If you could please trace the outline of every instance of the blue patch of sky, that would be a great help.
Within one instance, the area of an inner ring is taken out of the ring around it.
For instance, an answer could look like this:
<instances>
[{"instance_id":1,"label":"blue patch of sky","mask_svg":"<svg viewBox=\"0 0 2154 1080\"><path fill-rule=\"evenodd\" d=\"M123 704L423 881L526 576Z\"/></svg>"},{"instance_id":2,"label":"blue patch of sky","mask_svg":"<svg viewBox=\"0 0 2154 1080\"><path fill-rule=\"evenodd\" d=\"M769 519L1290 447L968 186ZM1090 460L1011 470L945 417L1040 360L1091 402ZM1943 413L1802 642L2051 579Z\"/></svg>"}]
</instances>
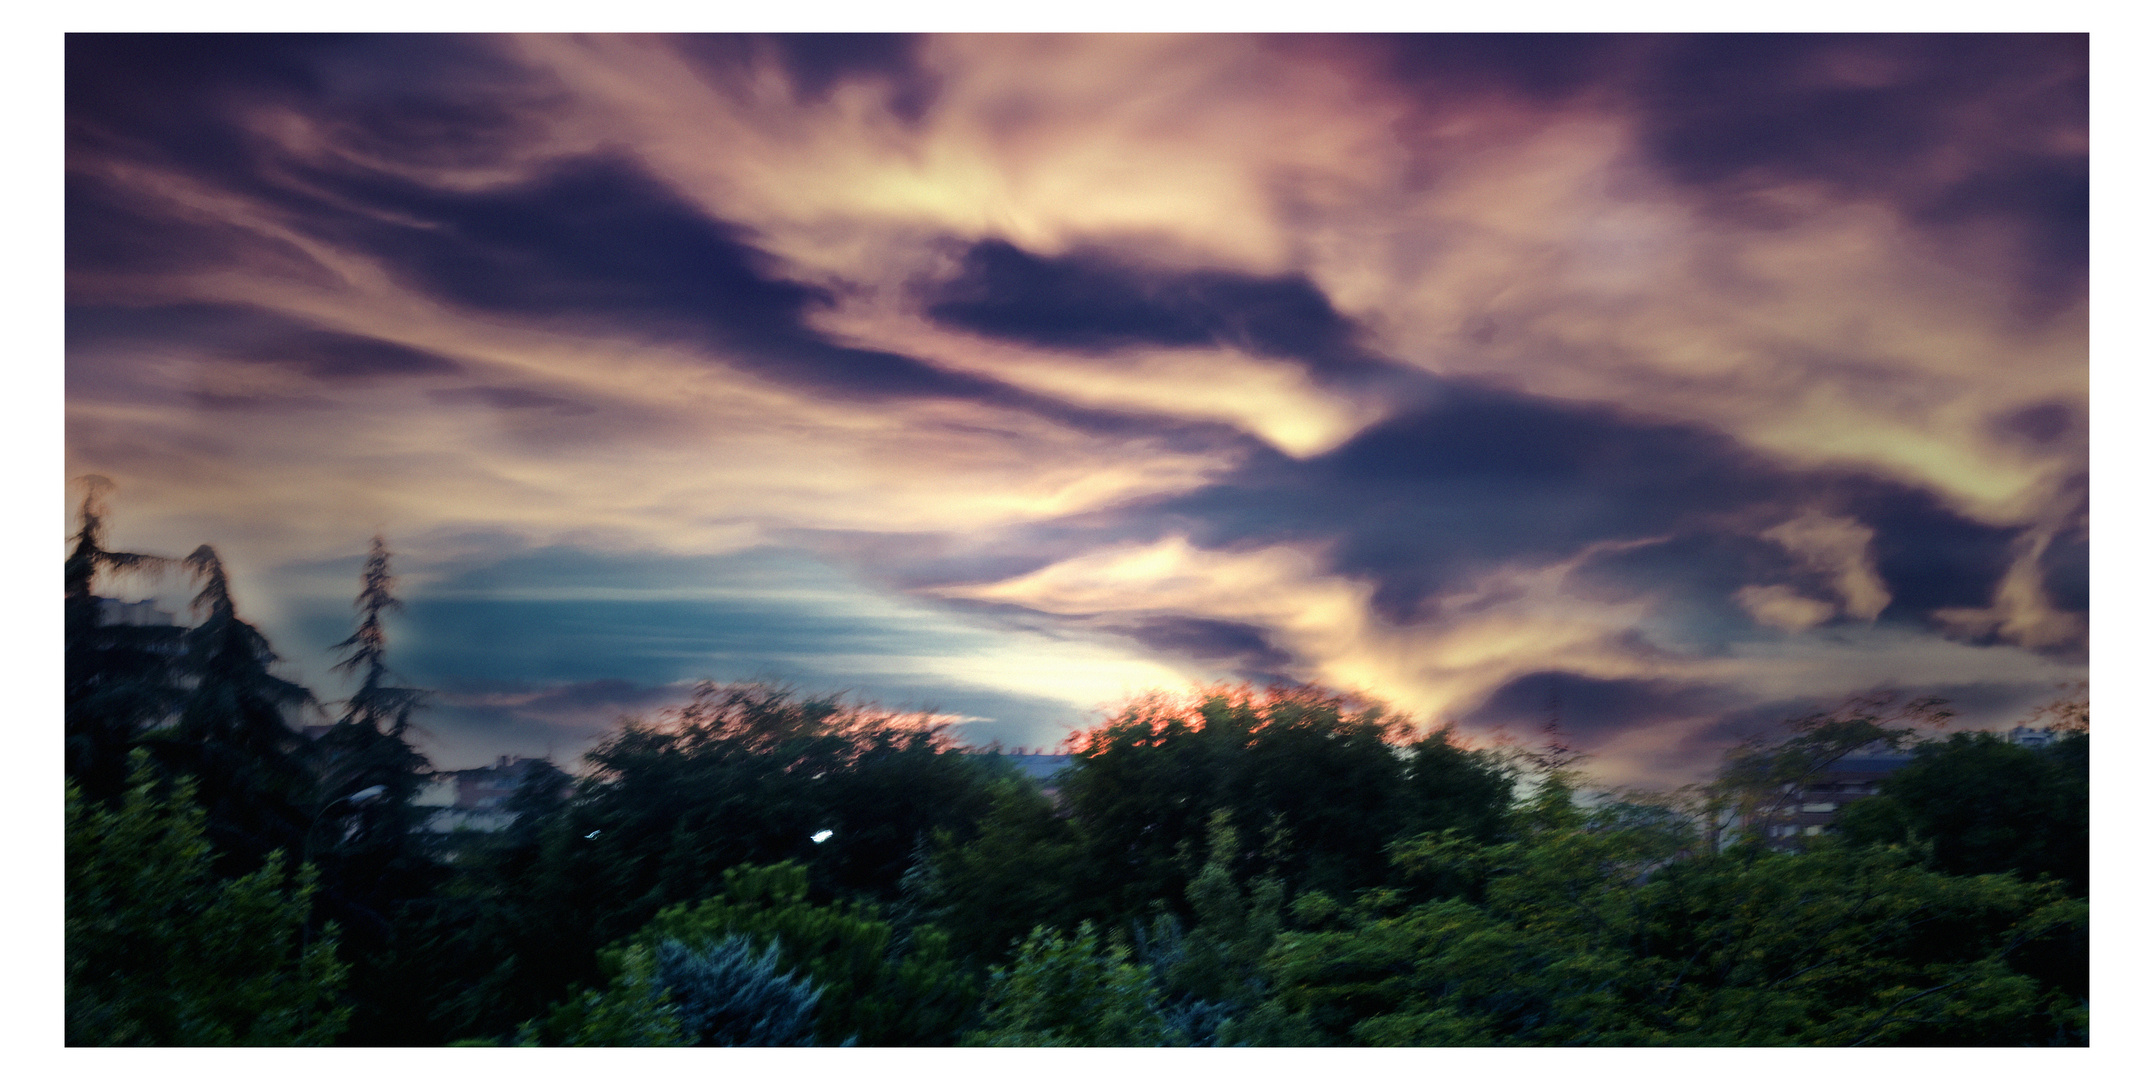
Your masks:
<instances>
[{"instance_id":1,"label":"blue patch of sky","mask_svg":"<svg viewBox=\"0 0 2154 1080\"><path fill-rule=\"evenodd\" d=\"M1110 701L1023 692L1026 660L1039 657L1049 684L1059 663L1113 665L1117 647L1004 626L928 601L876 588L802 552L767 547L707 558L608 553L549 547L435 575L423 567L406 568L405 610L392 618L391 660L401 676L414 685L447 690L510 692L613 679L649 688L700 680L779 680L810 694L840 692L897 709L923 708L993 721L960 729L967 740L1034 746L1052 741ZM349 602L318 595L288 604L296 644L325 651L351 629ZM435 727L458 727L452 708L435 717Z\"/></svg>"}]
</instances>

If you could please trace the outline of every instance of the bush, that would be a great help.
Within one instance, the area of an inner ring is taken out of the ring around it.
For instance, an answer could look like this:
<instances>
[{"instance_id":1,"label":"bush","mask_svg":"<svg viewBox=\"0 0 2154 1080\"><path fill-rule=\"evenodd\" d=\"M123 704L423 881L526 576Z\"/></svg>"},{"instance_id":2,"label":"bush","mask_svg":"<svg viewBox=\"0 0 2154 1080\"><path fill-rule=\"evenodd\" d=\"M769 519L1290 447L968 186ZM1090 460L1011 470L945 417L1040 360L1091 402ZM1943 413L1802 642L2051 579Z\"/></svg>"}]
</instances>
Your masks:
<instances>
[{"instance_id":1,"label":"bush","mask_svg":"<svg viewBox=\"0 0 2154 1080\"><path fill-rule=\"evenodd\" d=\"M71 780L66 794L66 1037L69 1045L326 1045L344 1029L350 1010L338 1002L347 969L335 958L336 932L332 925L309 943L306 928L317 875L311 865L288 874L281 853L272 853L261 870L229 881L214 878L212 850L190 780L160 796L144 755L136 752L129 789L117 807L90 806Z\"/></svg>"}]
</instances>

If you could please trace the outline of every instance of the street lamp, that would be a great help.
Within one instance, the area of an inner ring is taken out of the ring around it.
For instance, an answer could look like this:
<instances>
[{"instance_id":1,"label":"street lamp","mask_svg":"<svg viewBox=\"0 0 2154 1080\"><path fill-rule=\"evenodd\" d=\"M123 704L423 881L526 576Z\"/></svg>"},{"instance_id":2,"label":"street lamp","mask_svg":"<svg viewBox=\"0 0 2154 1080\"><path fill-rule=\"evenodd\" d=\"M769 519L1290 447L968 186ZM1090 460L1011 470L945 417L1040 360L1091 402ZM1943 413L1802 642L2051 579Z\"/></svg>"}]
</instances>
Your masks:
<instances>
[{"instance_id":1,"label":"street lamp","mask_svg":"<svg viewBox=\"0 0 2154 1080\"><path fill-rule=\"evenodd\" d=\"M375 784L330 802L316 812L302 838L302 865L311 862L313 836L320 823L331 809L342 807L355 807L380 797L387 791L385 785ZM311 938L311 920L302 925L301 946L304 951Z\"/></svg>"},{"instance_id":2,"label":"street lamp","mask_svg":"<svg viewBox=\"0 0 2154 1080\"><path fill-rule=\"evenodd\" d=\"M386 786L378 784L364 788L326 804L314 815L303 838L302 849L302 862L311 861L312 841L315 830L330 810L340 807L355 807L379 797L386 792Z\"/></svg>"}]
</instances>

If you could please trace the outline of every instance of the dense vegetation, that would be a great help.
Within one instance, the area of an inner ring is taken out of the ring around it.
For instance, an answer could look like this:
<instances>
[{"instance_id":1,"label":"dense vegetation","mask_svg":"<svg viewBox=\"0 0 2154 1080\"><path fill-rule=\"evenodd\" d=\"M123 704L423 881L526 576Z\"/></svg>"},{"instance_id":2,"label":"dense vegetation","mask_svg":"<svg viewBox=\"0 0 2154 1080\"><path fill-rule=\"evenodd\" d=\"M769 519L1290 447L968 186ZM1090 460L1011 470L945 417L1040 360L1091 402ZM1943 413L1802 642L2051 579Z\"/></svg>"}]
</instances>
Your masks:
<instances>
[{"instance_id":1,"label":"dense vegetation","mask_svg":"<svg viewBox=\"0 0 2154 1080\"><path fill-rule=\"evenodd\" d=\"M760 685L704 686L684 709L625 724L592 750L581 775L534 769L509 804L515 821L497 833L451 837L428 830L418 798L432 768L409 740L424 693L393 684L384 616L396 608L387 546L376 538L360 583L355 633L338 647L357 685L318 740L299 735L293 718L329 706L272 673L276 653L235 610L222 565L207 546L180 561L107 550L94 490L67 560L67 1031L70 1044L621 1045L2085 1045L2087 1037L2087 740L2083 705L2040 750L1979 733L1923 738L1943 705L1874 698L1794 722L1784 740L1738 748L1717 783L1663 795L1588 795L1567 750L1471 749L1376 706L1312 687L1144 698L1071 741L1072 764L1047 791L995 754L967 751L931 720ZM1911 747L1915 757L1822 837L1771 844L1762 829L1804 779L1838 757L1876 747ZM122 574L187 573L200 586L189 628L109 623L95 589Z\"/></svg>"}]
</instances>

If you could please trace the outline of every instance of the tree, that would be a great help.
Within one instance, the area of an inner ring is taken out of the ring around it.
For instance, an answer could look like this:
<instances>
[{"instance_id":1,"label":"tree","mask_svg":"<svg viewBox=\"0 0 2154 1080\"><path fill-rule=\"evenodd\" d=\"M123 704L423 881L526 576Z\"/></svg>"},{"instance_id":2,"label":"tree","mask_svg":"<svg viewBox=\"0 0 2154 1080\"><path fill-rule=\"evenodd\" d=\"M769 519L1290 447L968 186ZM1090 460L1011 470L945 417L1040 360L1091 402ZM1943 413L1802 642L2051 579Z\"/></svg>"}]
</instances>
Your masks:
<instances>
[{"instance_id":1,"label":"tree","mask_svg":"<svg viewBox=\"0 0 2154 1080\"><path fill-rule=\"evenodd\" d=\"M1407 760L1400 747L1410 730L1402 718L1313 687L1276 687L1261 693L1221 688L1184 701L1157 695L1138 700L1105 724L1073 736L1073 767L1062 788L1073 819L1084 837L1098 888L1095 910L1121 918L1145 912L1157 900L1187 917L1186 896L1214 811L1225 810L1241 835L1280 834L1269 868L1260 850L1243 852L1233 872L1237 879L1271 868L1291 887L1345 890L1375 884L1385 873L1384 844L1415 815L1407 807Z\"/></svg>"},{"instance_id":2,"label":"tree","mask_svg":"<svg viewBox=\"0 0 2154 1080\"><path fill-rule=\"evenodd\" d=\"M433 810L416 803L432 775L431 762L411 744L416 730L410 718L426 701L425 691L397 685L387 661L388 637L383 617L403 606L394 596L389 550L382 535L372 537L356 601L360 621L351 635L331 648L344 655L335 669L358 680L338 719L316 742L318 769L314 816L305 847L325 866L325 903L347 926L347 944L355 953L353 982L365 992L349 1038L359 1043L394 1043L399 1028L409 1028L413 965L426 966L400 938L414 915L404 908L427 894L445 874L434 858L434 839L424 828ZM372 791L374 795L354 801L355 793Z\"/></svg>"},{"instance_id":3,"label":"tree","mask_svg":"<svg viewBox=\"0 0 2154 1080\"><path fill-rule=\"evenodd\" d=\"M1070 934L1039 927L1026 939L1012 964L991 974L982 1024L964 1038L964 1045L1056 1047L1105 1046L1161 1046L1170 1044L1173 1032L1162 1013L1159 990L1144 968L1132 962L1126 947L1104 943L1089 920Z\"/></svg>"},{"instance_id":4,"label":"tree","mask_svg":"<svg viewBox=\"0 0 2154 1080\"><path fill-rule=\"evenodd\" d=\"M984 965L1005 963L1035 925L1065 926L1079 921L1078 897L1084 891L1085 853L1082 838L1033 782L1013 775L994 784L991 806L979 821L976 836L961 844L952 828L936 832L931 862L934 884L925 902L937 909L937 922L947 927L958 952Z\"/></svg>"},{"instance_id":5,"label":"tree","mask_svg":"<svg viewBox=\"0 0 2154 1080\"><path fill-rule=\"evenodd\" d=\"M1852 843L1912 845L1924 851L1930 866L1951 874L2016 873L2030 880L2046 874L2063 882L2073 895L2086 895L2089 865L2088 736L2084 731L2068 733L2051 745L2037 750L2015 745L1990 732L1957 732L1946 740L1917 746L1913 760L1881 781L1878 795L1858 802L1844 810L1838 828Z\"/></svg>"},{"instance_id":6,"label":"tree","mask_svg":"<svg viewBox=\"0 0 2154 1080\"><path fill-rule=\"evenodd\" d=\"M346 969L335 958L336 928L302 945L316 878L311 865L289 875L281 852L271 854L259 871L221 882L213 872L203 810L194 803L191 780L162 795L145 756L134 756L131 783L117 807L91 805L72 779L67 785L66 846L67 1041L71 1045L325 1045L341 1030L349 1011L337 1002Z\"/></svg>"},{"instance_id":7,"label":"tree","mask_svg":"<svg viewBox=\"0 0 2154 1080\"><path fill-rule=\"evenodd\" d=\"M425 691L393 685L387 661L387 637L382 615L403 606L392 594L393 582L385 539L373 536L355 607L362 613L357 629L332 649L346 654L334 669L358 677L359 685L346 700L340 719L318 740L321 779L317 789L317 816L360 790L380 789L380 793L340 815L326 845L320 836L309 837L345 871L338 877L373 883L376 903L388 899L383 889L422 870L431 861L412 845L431 812L413 804L432 775L430 762L410 744L410 716L426 699ZM350 881L339 881L340 891L352 892Z\"/></svg>"},{"instance_id":8,"label":"tree","mask_svg":"<svg viewBox=\"0 0 2154 1080\"><path fill-rule=\"evenodd\" d=\"M102 476L84 478L88 489L79 511L81 525L65 564L65 717L67 775L77 780L91 800L113 799L125 788L129 750L145 732L164 722L173 713L181 694L181 629L175 626L138 626L108 622L102 600L94 591L100 576L125 575L157 576L174 566L173 561L157 556L107 550L104 546L105 510L103 499L113 484Z\"/></svg>"},{"instance_id":9,"label":"tree","mask_svg":"<svg viewBox=\"0 0 2154 1080\"><path fill-rule=\"evenodd\" d=\"M1448 726L1435 728L1413 743L1407 762L1407 812L1411 820L1403 825L1397 836L1456 829L1483 842L1495 840L1504 824L1517 779L1516 770L1496 753L1466 749L1458 743L1455 730Z\"/></svg>"},{"instance_id":10,"label":"tree","mask_svg":"<svg viewBox=\"0 0 2154 1080\"><path fill-rule=\"evenodd\" d=\"M1281 928L1283 884L1275 875L1255 877L1246 891L1234 881L1231 870L1240 852L1239 836L1223 809L1212 816L1205 864L1190 884L1186 895L1195 920L1186 934L1173 916L1163 912L1154 919L1139 949L1163 995L1161 1009L1175 1043L1200 1046L1235 1045L1243 1033L1235 1022L1262 1002L1269 990L1262 962Z\"/></svg>"},{"instance_id":11,"label":"tree","mask_svg":"<svg viewBox=\"0 0 2154 1080\"><path fill-rule=\"evenodd\" d=\"M201 620L182 635L183 665L191 682L172 726L158 729L150 743L163 762L195 777L207 812L207 836L238 867L254 865L274 849L301 855L315 797L310 745L287 721L287 712L314 703L312 692L271 672L278 657L259 630L238 617L225 569L213 548L203 544L182 562L203 583L189 608Z\"/></svg>"},{"instance_id":12,"label":"tree","mask_svg":"<svg viewBox=\"0 0 2154 1080\"><path fill-rule=\"evenodd\" d=\"M812 1046L815 1010L822 993L809 978L786 972L777 942L758 955L748 936L735 934L710 947L697 950L668 937L653 947L634 943L614 957L621 969L605 992L589 991L553 1009L543 1025L527 1025L518 1041L523 1045L603 1046Z\"/></svg>"},{"instance_id":13,"label":"tree","mask_svg":"<svg viewBox=\"0 0 2154 1080\"><path fill-rule=\"evenodd\" d=\"M725 873L723 892L700 903L666 908L637 933L600 951L599 964L608 982L604 991L587 991L552 1009L538 1036L549 1042L567 1041L597 1017L618 1019L657 999L653 988L664 990L686 1040L712 1045L802 1045L810 1024L819 1045L950 1045L978 999L977 985L950 958L947 937L932 927L921 927L903 944L869 906L854 901L822 906L809 901L806 868L788 863L765 867L737 867Z\"/></svg>"},{"instance_id":14,"label":"tree","mask_svg":"<svg viewBox=\"0 0 2154 1080\"><path fill-rule=\"evenodd\" d=\"M1444 863L1443 873L1479 878L1479 902L1455 895L1408 906L1386 891L1367 893L1330 928L1284 933L1270 955L1275 1015L1318 1041L1367 1045L1993 1045L2085 1043L2085 1002L2042 974L2043 962L2084 928L2087 908L2051 884L2027 884L2005 877L1954 878L1910 866L1903 851L1847 849L1828 842L1805 854L1779 854L1753 847L1674 860L1692 844L1681 816L1613 809L1585 812L1573 823L1522 829L1516 839L1489 846L1442 842L1401 848L1402 859Z\"/></svg>"},{"instance_id":15,"label":"tree","mask_svg":"<svg viewBox=\"0 0 2154 1080\"><path fill-rule=\"evenodd\" d=\"M837 697L803 698L775 686L703 684L689 705L651 720L632 720L586 755L594 770L564 812L576 836L598 832L601 842L568 845L559 852L575 860L583 886L604 896L594 929L600 943L631 933L667 904L701 900L722 890L724 873L734 866L794 860L806 868L816 895L893 899L917 844L941 827L967 832L988 806L991 771L959 748L932 720L843 703ZM828 830L821 844L810 838Z\"/></svg>"},{"instance_id":16,"label":"tree","mask_svg":"<svg viewBox=\"0 0 2154 1080\"><path fill-rule=\"evenodd\" d=\"M758 957L747 935L735 934L706 949L693 949L671 938L659 942L655 975L680 1014L683 1033L696 1046L812 1046L815 1009L822 995L811 979L781 971L781 945L774 940Z\"/></svg>"},{"instance_id":17,"label":"tree","mask_svg":"<svg viewBox=\"0 0 2154 1080\"><path fill-rule=\"evenodd\" d=\"M668 939L692 948L713 948L738 935L759 948L778 948L788 963L813 980L821 994L816 1023L819 1043L829 1046L854 1041L867 1045L949 1045L978 1000L978 988L951 958L948 936L932 926L916 927L909 941L898 941L891 925L866 903L848 900L826 905L810 901L807 869L793 862L764 867L740 866L724 872L722 892L697 904L666 908L630 940L630 945L656 949Z\"/></svg>"}]
</instances>

